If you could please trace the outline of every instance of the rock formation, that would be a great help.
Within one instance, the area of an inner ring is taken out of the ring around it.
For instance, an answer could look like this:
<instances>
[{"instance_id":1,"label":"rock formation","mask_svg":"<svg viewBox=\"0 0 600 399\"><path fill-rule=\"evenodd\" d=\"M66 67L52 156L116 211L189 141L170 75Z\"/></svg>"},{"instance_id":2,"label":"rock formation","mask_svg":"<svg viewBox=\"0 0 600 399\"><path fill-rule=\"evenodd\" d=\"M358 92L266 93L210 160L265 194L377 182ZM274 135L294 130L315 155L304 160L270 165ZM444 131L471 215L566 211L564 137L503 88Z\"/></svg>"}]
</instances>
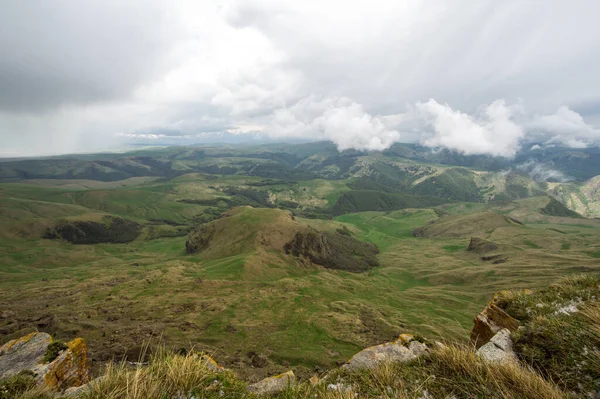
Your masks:
<instances>
[{"instance_id":1,"label":"rock formation","mask_svg":"<svg viewBox=\"0 0 600 399\"><path fill-rule=\"evenodd\" d=\"M491 241L476 237L471 237L469 245L467 249L469 252L473 252L479 254L483 254L494 251L498 250L498 244Z\"/></svg>"},{"instance_id":2,"label":"rock formation","mask_svg":"<svg viewBox=\"0 0 600 399\"><path fill-rule=\"evenodd\" d=\"M34 373L39 384L53 391L62 391L68 388L82 385L88 382L90 378L90 369L87 354L87 348L82 338L77 338L67 343L64 349L52 351L54 342L51 336L45 333L35 332L11 341L0 347L0 380L17 374L23 371L30 371Z\"/></svg>"},{"instance_id":3,"label":"rock formation","mask_svg":"<svg viewBox=\"0 0 600 399\"><path fill-rule=\"evenodd\" d=\"M516 330L519 326L519 321L509 315L501 308L498 305L501 294L496 294L483 310L483 311L474 318L474 326L471 332L470 338L477 348L479 348L488 342L495 335L501 330L506 328L510 331Z\"/></svg>"}]
</instances>

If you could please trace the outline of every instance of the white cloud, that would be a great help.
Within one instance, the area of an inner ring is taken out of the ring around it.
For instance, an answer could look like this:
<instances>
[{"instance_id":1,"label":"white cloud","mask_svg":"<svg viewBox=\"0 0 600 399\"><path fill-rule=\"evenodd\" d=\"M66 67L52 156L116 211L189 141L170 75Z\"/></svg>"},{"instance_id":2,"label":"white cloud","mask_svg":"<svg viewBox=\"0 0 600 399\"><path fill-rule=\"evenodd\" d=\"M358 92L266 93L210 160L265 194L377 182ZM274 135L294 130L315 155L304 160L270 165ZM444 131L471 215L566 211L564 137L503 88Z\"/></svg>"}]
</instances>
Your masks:
<instances>
[{"instance_id":1,"label":"white cloud","mask_svg":"<svg viewBox=\"0 0 600 399\"><path fill-rule=\"evenodd\" d=\"M497 100L483 109L482 115L473 116L454 110L447 104L443 105L431 98L428 102L415 104L417 109L433 128L433 134L422 137L421 141L423 145L434 147L443 147L469 155L474 154L489 154L497 156L513 157L519 149L521 141L525 133L521 126L514 122L512 118L515 113L515 107L508 107L503 100Z\"/></svg>"},{"instance_id":2,"label":"white cloud","mask_svg":"<svg viewBox=\"0 0 600 399\"><path fill-rule=\"evenodd\" d=\"M560 144L574 148L583 148L589 145L598 145L600 142L600 130L586 123L581 115L566 106L561 106L554 114L544 115L536 118L530 123L528 127L532 132L532 137L536 137L540 140L550 143Z\"/></svg>"},{"instance_id":3,"label":"white cloud","mask_svg":"<svg viewBox=\"0 0 600 399\"><path fill-rule=\"evenodd\" d=\"M362 106L346 98L317 100L310 97L301 100L292 107L277 109L263 128L271 137L309 137L315 139L334 141L340 151L352 148L363 150L383 150L400 140L400 134L397 130L387 127L385 117L372 115L364 110Z\"/></svg>"},{"instance_id":4,"label":"white cloud","mask_svg":"<svg viewBox=\"0 0 600 399\"><path fill-rule=\"evenodd\" d=\"M412 0L397 1L285 0L161 1L129 1L125 7L118 1L38 0L34 9L16 1L7 3L0 14L0 25L12 34L0 37L0 51L6 60L0 67L0 112L0 137L5 147L23 155L45 152L91 151L119 145L126 138L179 130L181 138L212 131L265 132L272 137L297 137L333 140L339 148L384 149L396 141L418 141L434 147L442 146L469 154L481 153L510 156L523 144L534 140L576 147L598 143L598 129L590 124L593 116L580 117L574 105L597 102L600 64L600 1L524 1ZM590 112L600 115L600 108Z\"/></svg>"}]
</instances>

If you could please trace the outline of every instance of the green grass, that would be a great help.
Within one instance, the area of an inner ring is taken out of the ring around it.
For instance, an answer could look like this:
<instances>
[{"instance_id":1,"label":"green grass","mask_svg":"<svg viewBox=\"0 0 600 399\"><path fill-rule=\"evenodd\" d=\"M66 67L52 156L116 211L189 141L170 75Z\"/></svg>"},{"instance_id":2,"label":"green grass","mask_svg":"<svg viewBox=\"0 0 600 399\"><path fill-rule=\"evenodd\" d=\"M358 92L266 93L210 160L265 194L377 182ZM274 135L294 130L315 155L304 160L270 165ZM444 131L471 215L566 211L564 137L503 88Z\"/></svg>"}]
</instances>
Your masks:
<instances>
[{"instance_id":1,"label":"green grass","mask_svg":"<svg viewBox=\"0 0 600 399\"><path fill-rule=\"evenodd\" d=\"M293 261L272 248L257 250L258 231L268 238L279 233L277 218L283 215L291 223L288 213L274 209L243 209L217 220L226 230L217 249L188 256L185 252L186 236L148 239L147 229L135 240L126 244L73 245L57 240L41 240L39 236L46 226L59 220L97 219L109 213L149 224L155 218L190 225L205 206L181 203L179 199L208 199L224 194L218 190L228 186L245 187L263 178L238 175L209 178L205 175L189 174L167 181L146 181L117 188L71 189L0 183L0 308L13 310L20 324L26 326L51 315L57 338L69 338L73 331L85 338L96 358L122 357L124 348L139 348L141 336L179 346L195 346L213 353L218 361L235 368L242 376L256 377L279 371L281 362L300 370L327 368L344 361L361 348L385 341L404 332L413 332L431 338L465 339L475 316L495 292L508 288L536 288L547 284L562 275L580 271L583 266L596 271L600 266L593 255L600 236L597 222L579 219L558 223L484 229L485 237L506 247L507 264L493 265L466 251L472 229L465 225L463 237L415 238L412 230L438 220L438 215L433 209L409 209L385 212L364 212L340 215L329 221L298 218L294 222L332 233L344 226L358 239L378 245L380 265L363 274L328 270ZM328 206L349 190L345 181L309 180L292 185L280 184L269 188L277 195L298 202ZM509 209L481 203L455 203L436 208L456 216L489 210L540 217L533 204L511 203ZM250 351L267 354L272 363L264 369L252 369L244 354ZM12 318L0 319L0 328L13 332ZM109 337L119 335L119 345L110 344ZM567 235L546 229L550 226L565 231ZM578 227L585 227L585 237L577 234ZM570 246L567 253L563 246L566 238Z\"/></svg>"},{"instance_id":2,"label":"green grass","mask_svg":"<svg viewBox=\"0 0 600 399\"><path fill-rule=\"evenodd\" d=\"M366 212L342 215L335 218L336 221L346 223L359 229L359 237L376 245L382 250L389 248L399 238L408 238L413 237L412 231L418 227L437 219L437 215L431 210L418 210L414 211L409 210L405 211L381 212Z\"/></svg>"},{"instance_id":3,"label":"green grass","mask_svg":"<svg viewBox=\"0 0 600 399\"><path fill-rule=\"evenodd\" d=\"M442 247L444 248L443 249L449 252L454 252L462 250L464 250L467 248L463 245L446 245Z\"/></svg>"},{"instance_id":4,"label":"green grass","mask_svg":"<svg viewBox=\"0 0 600 399\"><path fill-rule=\"evenodd\" d=\"M528 246L532 248L539 249L541 249L541 247L537 244L530 240L524 240L523 243Z\"/></svg>"},{"instance_id":5,"label":"green grass","mask_svg":"<svg viewBox=\"0 0 600 399\"><path fill-rule=\"evenodd\" d=\"M600 250L596 250L598 251L587 251L586 253L590 256L594 258L600 258Z\"/></svg>"}]
</instances>

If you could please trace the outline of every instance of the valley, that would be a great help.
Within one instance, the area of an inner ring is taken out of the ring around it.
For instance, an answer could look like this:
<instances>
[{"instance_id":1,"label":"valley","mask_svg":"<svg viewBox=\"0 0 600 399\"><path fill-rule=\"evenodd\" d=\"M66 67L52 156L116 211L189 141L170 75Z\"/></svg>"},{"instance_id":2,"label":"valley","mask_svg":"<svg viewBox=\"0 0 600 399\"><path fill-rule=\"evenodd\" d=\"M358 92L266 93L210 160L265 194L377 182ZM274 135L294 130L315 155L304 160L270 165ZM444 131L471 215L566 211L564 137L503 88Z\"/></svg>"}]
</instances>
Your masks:
<instances>
[{"instance_id":1,"label":"valley","mask_svg":"<svg viewBox=\"0 0 600 399\"><path fill-rule=\"evenodd\" d=\"M341 152L324 145L302 144L289 146L168 148L125 153L0 162L0 343L37 329L65 339L85 337L95 368L112 359L139 360L147 345L165 344L174 348L195 348L211 353L215 359L250 380L293 368L300 377L341 364L362 348L390 340L405 331L433 339L466 341L474 317L495 293L507 289L533 289L547 286L564 276L600 271L600 230L594 190L577 187L585 183L539 181L525 171L510 168L499 159L432 153L414 146L394 146L385 153ZM540 160L572 174L566 154L551 154ZM564 193L578 191L588 204L584 210L565 199ZM485 245L472 245L471 237L487 240ZM590 153L587 158L592 165L598 154ZM585 181L594 178L586 171Z\"/></svg>"}]
</instances>

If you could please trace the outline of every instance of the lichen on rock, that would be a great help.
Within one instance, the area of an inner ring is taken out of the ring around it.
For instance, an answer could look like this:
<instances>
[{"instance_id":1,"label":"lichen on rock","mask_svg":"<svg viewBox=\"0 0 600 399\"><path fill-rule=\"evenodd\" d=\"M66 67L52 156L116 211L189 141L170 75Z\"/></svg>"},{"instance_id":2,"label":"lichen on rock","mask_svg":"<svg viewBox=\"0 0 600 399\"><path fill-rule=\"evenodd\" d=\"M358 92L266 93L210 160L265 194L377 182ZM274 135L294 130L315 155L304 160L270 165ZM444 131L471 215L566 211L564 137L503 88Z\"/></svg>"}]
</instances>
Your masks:
<instances>
[{"instance_id":1,"label":"lichen on rock","mask_svg":"<svg viewBox=\"0 0 600 399\"><path fill-rule=\"evenodd\" d=\"M9 377L15 375L24 370L31 370L37 366L41 361L48 347L52 342L52 338L49 334L37 332L34 332L17 339L10 341L0 347L0 379Z\"/></svg>"},{"instance_id":2,"label":"lichen on rock","mask_svg":"<svg viewBox=\"0 0 600 399\"><path fill-rule=\"evenodd\" d=\"M49 362L45 361L51 359L45 359L48 349L53 343L52 337L45 333L35 332L8 342L0 348L0 379L6 378L24 371L30 371L34 373L38 384L54 391L61 391L70 387L82 385L88 382L90 377L90 369L87 354L87 348L82 338L77 338L67 344L65 349L57 351L57 356Z\"/></svg>"},{"instance_id":3,"label":"lichen on rock","mask_svg":"<svg viewBox=\"0 0 600 399\"><path fill-rule=\"evenodd\" d=\"M90 371L87 354L87 346L82 338L77 338L67 344L67 349L61 352L55 360L48 364L37 368L38 375L43 375L45 387L55 391L60 391L70 387L79 386L87 383L90 379Z\"/></svg>"},{"instance_id":4,"label":"lichen on rock","mask_svg":"<svg viewBox=\"0 0 600 399\"><path fill-rule=\"evenodd\" d=\"M268 377L254 384L248 385L247 389L248 391L258 395L269 395L278 393L284 391L295 384L296 380L294 373L291 370L286 372L272 377Z\"/></svg>"}]
</instances>

